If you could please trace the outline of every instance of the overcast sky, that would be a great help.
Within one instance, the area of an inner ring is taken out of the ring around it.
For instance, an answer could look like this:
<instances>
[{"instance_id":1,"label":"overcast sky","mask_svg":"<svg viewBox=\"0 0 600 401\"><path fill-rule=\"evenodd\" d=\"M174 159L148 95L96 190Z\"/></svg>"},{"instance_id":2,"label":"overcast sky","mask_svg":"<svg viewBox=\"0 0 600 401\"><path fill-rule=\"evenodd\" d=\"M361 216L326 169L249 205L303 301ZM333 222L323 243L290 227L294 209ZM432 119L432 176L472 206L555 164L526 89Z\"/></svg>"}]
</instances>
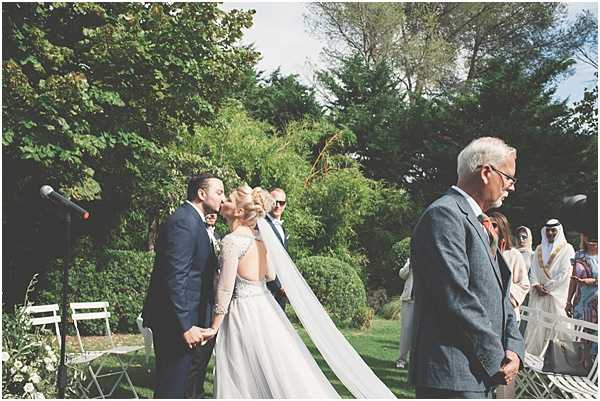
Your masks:
<instances>
[{"instance_id":1,"label":"overcast sky","mask_svg":"<svg viewBox=\"0 0 600 401\"><path fill-rule=\"evenodd\" d=\"M227 2L220 6L225 10L236 9L256 9L253 27L245 32L243 42L245 44L254 43L256 49L262 54L262 58L258 64L258 69L270 72L279 67L284 74L298 74L305 83L312 84L314 71L325 66L320 55L324 43L309 32L304 20L304 15L307 3L239 2ZM584 88L595 84L594 69L586 64L578 63L574 69L575 73L571 77L566 77L558 84L557 98L564 99L569 97L571 101L576 101L582 98ZM569 3L569 16L573 16L584 9L591 9L597 17L598 13L597 3Z\"/></svg>"}]
</instances>

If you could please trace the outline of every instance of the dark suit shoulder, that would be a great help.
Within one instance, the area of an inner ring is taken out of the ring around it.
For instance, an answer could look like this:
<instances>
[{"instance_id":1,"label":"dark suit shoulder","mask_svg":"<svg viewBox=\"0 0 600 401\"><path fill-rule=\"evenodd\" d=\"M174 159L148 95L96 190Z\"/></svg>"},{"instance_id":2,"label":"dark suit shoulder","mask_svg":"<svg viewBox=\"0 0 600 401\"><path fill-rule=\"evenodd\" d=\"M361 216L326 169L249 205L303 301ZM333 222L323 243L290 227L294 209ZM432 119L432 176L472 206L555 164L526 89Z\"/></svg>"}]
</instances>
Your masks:
<instances>
[{"instance_id":1,"label":"dark suit shoulder","mask_svg":"<svg viewBox=\"0 0 600 401\"><path fill-rule=\"evenodd\" d=\"M176 223L179 224L183 223L196 225L202 223L202 220L198 214L194 207L187 203L184 203L178 208L167 218L166 222L168 225Z\"/></svg>"}]
</instances>

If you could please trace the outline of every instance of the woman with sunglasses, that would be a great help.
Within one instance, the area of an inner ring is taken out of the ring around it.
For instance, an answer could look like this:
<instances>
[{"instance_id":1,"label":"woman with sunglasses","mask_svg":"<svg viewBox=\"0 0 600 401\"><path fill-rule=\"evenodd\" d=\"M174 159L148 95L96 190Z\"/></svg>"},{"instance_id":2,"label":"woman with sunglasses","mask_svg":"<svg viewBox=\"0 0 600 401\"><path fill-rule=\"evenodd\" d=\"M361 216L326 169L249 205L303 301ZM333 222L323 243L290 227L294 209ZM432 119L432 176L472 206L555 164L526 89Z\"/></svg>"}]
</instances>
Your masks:
<instances>
[{"instance_id":1,"label":"woman with sunglasses","mask_svg":"<svg viewBox=\"0 0 600 401\"><path fill-rule=\"evenodd\" d=\"M530 282L526 263L520 251L513 247L509 222L505 216L498 212L493 212L488 214L498 238L498 247L505 261L511 272L512 282L510 288L510 300L513 307L516 318L520 321L520 312L519 308L525 299L530 289ZM496 397L500 399L510 399L515 398L515 381L508 385L497 386Z\"/></svg>"}]
</instances>

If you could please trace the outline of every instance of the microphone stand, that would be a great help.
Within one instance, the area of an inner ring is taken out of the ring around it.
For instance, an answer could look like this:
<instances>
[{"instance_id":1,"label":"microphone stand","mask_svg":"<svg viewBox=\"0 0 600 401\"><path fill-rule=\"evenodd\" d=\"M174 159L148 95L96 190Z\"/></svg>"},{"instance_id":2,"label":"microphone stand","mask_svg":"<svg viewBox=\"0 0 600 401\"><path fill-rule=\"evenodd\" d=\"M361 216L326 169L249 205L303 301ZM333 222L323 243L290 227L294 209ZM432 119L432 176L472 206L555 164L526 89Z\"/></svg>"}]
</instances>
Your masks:
<instances>
[{"instance_id":1,"label":"microphone stand","mask_svg":"<svg viewBox=\"0 0 600 401\"><path fill-rule=\"evenodd\" d=\"M64 399L68 380L67 375L67 371L65 362L66 356L67 308L68 278L72 257L71 246L71 222L72 220L70 211L65 211L65 223L66 245L64 263L63 268L62 287L61 312L62 317L60 330L61 336L60 362L58 367L57 378L58 399Z\"/></svg>"}]
</instances>

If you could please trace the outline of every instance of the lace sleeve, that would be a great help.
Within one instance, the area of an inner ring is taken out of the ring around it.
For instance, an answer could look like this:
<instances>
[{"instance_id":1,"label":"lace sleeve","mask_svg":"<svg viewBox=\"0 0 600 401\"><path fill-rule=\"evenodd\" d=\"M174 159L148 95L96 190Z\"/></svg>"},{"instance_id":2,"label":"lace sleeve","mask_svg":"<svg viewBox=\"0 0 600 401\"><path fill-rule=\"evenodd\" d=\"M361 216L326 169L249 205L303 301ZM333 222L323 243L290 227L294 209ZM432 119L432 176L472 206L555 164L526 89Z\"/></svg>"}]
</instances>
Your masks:
<instances>
[{"instance_id":1,"label":"lace sleeve","mask_svg":"<svg viewBox=\"0 0 600 401\"><path fill-rule=\"evenodd\" d=\"M237 273L240 249L231 236L227 236L222 240L221 259L221 270L216 289L216 296L214 310L215 314L226 314L232 297Z\"/></svg>"}]
</instances>

